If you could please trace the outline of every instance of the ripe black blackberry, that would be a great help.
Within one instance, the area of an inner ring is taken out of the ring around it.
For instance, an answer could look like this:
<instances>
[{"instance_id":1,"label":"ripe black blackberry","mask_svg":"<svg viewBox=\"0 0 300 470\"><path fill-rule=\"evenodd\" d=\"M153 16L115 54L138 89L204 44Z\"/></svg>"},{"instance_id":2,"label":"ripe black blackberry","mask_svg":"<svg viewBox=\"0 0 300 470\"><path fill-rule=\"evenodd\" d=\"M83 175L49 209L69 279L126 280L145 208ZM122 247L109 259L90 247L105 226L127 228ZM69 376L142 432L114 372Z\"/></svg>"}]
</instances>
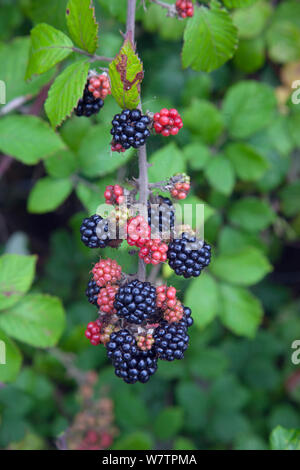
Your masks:
<instances>
[{"instance_id":1,"label":"ripe black blackberry","mask_svg":"<svg viewBox=\"0 0 300 470\"><path fill-rule=\"evenodd\" d=\"M171 323L163 322L155 329L154 336L154 341L153 349L159 358L163 360L172 361L176 359L180 360L184 357L184 353L188 347L189 337L187 333L187 327L181 323Z\"/></svg>"},{"instance_id":2,"label":"ripe black blackberry","mask_svg":"<svg viewBox=\"0 0 300 470\"><path fill-rule=\"evenodd\" d=\"M124 329L110 335L110 340L107 344L107 355L112 361L113 365L115 368L115 374L127 383L132 384L138 381L144 383L148 381L151 375L155 373L157 369L157 359L154 352L152 350L148 351L141 351L137 346L135 338L130 334L128 330Z\"/></svg>"},{"instance_id":3,"label":"ripe black blackberry","mask_svg":"<svg viewBox=\"0 0 300 470\"><path fill-rule=\"evenodd\" d=\"M167 254L170 267L174 270L177 275L181 275L186 278L199 276L204 268L209 265L211 257L211 247L204 241L202 241L187 233L183 233L182 238L171 240Z\"/></svg>"},{"instance_id":4,"label":"ripe black blackberry","mask_svg":"<svg viewBox=\"0 0 300 470\"><path fill-rule=\"evenodd\" d=\"M97 285L95 281L92 278L88 283L87 288L85 292L89 302L92 304L97 306L98 305L97 302L98 295L100 291L101 287Z\"/></svg>"},{"instance_id":5,"label":"ripe black blackberry","mask_svg":"<svg viewBox=\"0 0 300 470\"><path fill-rule=\"evenodd\" d=\"M84 244L90 248L105 248L110 241L109 226L108 222L99 215L95 214L88 218L84 219L80 228L81 239Z\"/></svg>"},{"instance_id":6,"label":"ripe black blackberry","mask_svg":"<svg viewBox=\"0 0 300 470\"><path fill-rule=\"evenodd\" d=\"M111 133L113 137L113 144L121 144L125 151L131 147L138 148L144 145L146 140L150 135L148 127L151 121L149 117L141 114L141 111L137 109L133 110L126 109L120 114L115 115L112 124L113 126L111 130Z\"/></svg>"},{"instance_id":7,"label":"ripe black blackberry","mask_svg":"<svg viewBox=\"0 0 300 470\"><path fill-rule=\"evenodd\" d=\"M175 213L173 205L170 199L165 197L159 196L158 207L154 207L148 206L148 223L151 228L153 234L157 233L157 234L161 235L163 233L173 233L174 228L175 224Z\"/></svg>"},{"instance_id":8,"label":"ripe black blackberry","mask_svg":"<svg viewBox=\"0 0 300 470\"><path fill-rule=\"evenodd\" d=\"M142 282L137 280L133 280L120 288L115 297L114 306L117 312L117 315L125 319L130 323L141 324L143 321L152 319L156 313L156 288L148 282Z\"/></svg>"},{"instance_id":9,"label":"ripe black blackberry","mask_svg":"<svg viewBox=\"0 0 300 470\"><path fill-rule=\"evenodd\" d=\"M95 98L93 94L93 93L88 90L89 85L89 81L87 81L86 85L84 90L83 97L79 99L77 106L74 111L76 115L80 117L83 116L89 117L94 114L97 114L103 106L104 105L104 101L100 98Z\"/></svg>"},{"instance_id":10,"label":"ripe black blackberry","mask_svg":"<svg viewBox=\"0 0 300 470\"><path fill-rule=\"evenodd\" d=\"M183 306L184 311L184 315L182 319L179 323L183 325L187 328L188 328L192 326L194 322L192 317L191 314L192 312L190 308L188 307Z\"/></svg>"}]
</instances>

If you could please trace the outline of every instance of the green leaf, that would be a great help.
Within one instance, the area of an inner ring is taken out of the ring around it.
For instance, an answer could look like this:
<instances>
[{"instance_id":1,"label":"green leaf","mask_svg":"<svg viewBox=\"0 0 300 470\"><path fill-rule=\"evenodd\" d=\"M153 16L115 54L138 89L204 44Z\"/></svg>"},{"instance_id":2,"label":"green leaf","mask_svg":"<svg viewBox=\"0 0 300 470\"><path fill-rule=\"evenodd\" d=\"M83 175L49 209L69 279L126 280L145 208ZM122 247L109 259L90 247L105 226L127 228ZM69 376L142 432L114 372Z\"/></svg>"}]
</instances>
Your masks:
<instances>
[{"instance_id":1,"label":"green leaf","mask_svg":"<svg viewBox=\"0 0 300 470\"><path fill-rule=\"evenodd\" d=\"M177 437L174 442L173 450L195 450L197 449L196 446L193 441L187 438L178 436L180 437Z\"/></svg>"},{"instance_id":2,"label":"green leaf","mask_svg":"<svg viewBox=\"0 0 300 470\"><path fill-rule=\"evenodd\" d=\"M188 286L185 296L185 304L191 308L194 321L197 326L201 329L210 324L217 314L218 302L218 286L216 282L208 273L204 272L201 276L191 281Z\"/></svg>"},{"instance_id":3,"label":"green leaf","mask_svg":"<svg viewBox=\"0 0 300 470\"><path fill-rule=\"evenodd\" d=\"M136 108L140 100L139 94L140 90L140 85L144 76L143 65L135 51L135 48L131 41L127 38L118 54L109 66L109 74L111 82L111 92L117 102L122 109L127 108L132 109Z\"/></svg>"},{"instance_id":4,"label":"green leaf","mask_svg":"<svg viewBox=\"0 0 300 470\"><path fill-rule=\"evenodd\" d=\"M32 346L45 348L54 346L62 334L65 324L65 316L63 307L59 299L48 295L38 294L30 294L21 299L23 300L12 307L12 308L0 314L0 328L10 336Z\"/></svg>"},{"instance_id":5,"label":"green leaf","mask_svg":"<svg viewBox=\"0 0 300 470\"><path fill-rule=\"evenodd\" d=\"M153 443L151 437L146 433L138 431L120 438L114 443L113 450L151 450L153 447Z\"/></svg>"},{"instance_id":6,"label":"green leaf","mask_svg":"<svg viewBox=\"0 0 300 470\"><path fill-rule=\"evenodd\" d=\"M145 408L143 400L132 391L134 390L127 390L122 391L122 393L116 393L116 396L114 397L115 409L115 415L117 421L121 427L131 431L135 430L140 427L140 428L146 426L149 421L150 417L147 408Z\"/></svg>"},{"instance_id":7,"label":"green leaf","mask_svg":"<svg viewBox=\"0 0 300 470\"><path fill-rule=\"evenodd\" d=\"M181 40L187 20L180 21L175 17L167 17L162 14L161 7L158 5L151 4L143 16L143 25L145 30L151 33L158 33L161 38L168 41L175 40ZM174 0L168 0L168 3L172 3Z\"/></svg>"},{"instance_id":8,"label":"green leaf","mask_svg":"<svg viewBox=\"0 0 300 470\"><path fill-rule=\"evenodd\" d=\"M97 48L98 34L98 25L95 16L95 10L92 4L91 0L69 0L66 11L67 26L71 37L75 44L84 50L92 54L94 54Z\"/></svg>"},{"instance_id":9,"label":"green leaf","mask_svg":"<svg viewBox=\"0 0 300 470\"><path fill-rule=\"evenodd\" d=\"M275 214L267 203L257 198L253 197L248 197L243 199L236 201L231 207L228 215L231 222L251 232L255 232L266 229L275 219Z\"/></svg>"},{"instance_id":10,"label":"green leaf","mask_svg":"<svg viewBox=\"0 0 300 470\"><path fill-rule=\"evenodd\" d=\"M227 8L244 8L250 6L259 0L222 0L222 1Z\"/></svg>"},{"instance_id":11,"label":"green leaf","mask_svg":"<svg viewBox=\"0 0 300 470\"><path fill-rule=\"evenodd\" d=\"M267 169L268 169L269 165L266 159L252 147L249 144L236 142L228 145L225 149L225 154L230 160L233 165L238 176L241 180L248 181L255 181L261 178Z\"/></svg>"},{"instance_id":12,"label":"green leaf","mask_svg":"<svg viewBox=\"0 0 300 470\"><path fill-rule=\"evenodd\" d=\"M283 188L280 192L281 207L285 215L289 216L287 217L293 216L298 214L300 210L300 181L294 181Z\"/></svg>"},{"instance_id":13,"label":"green leaf","mask_svg":"<svg viewBox=\"0 0 300 470\"><path fill-rule=\"evenodd\" d=\"M164 440L170 439L176 435L181 428L183 423L183 410L178 407L168 407L163 409L157 417L154 423L154 430L155 434L159 439Z\"/></svg>"},{"instance_id":14,"label":"green leaf","mask_svg":"<svg viewBox=\"0 0 300 470\"><path fill-rule=\"evenodd\" d=\"M233 61L236 67L243 72L248 74L253 73L257 71L264 65L265 61L266 52L265 51L265 40L261 37L256 37L258 38L244 40L240 40L238 49L234 57Z\"/></svg>"},{"instance_id":15,"label":"green leaf","mask_svg":"<svg viewBox=\"0 0 300 470\"><path fill-rule=\"evenodd\" d=\"M14 382L18 374L21 367L22 361L22 356L19 350L13 341L0 329L0 382L6 383L9 382Z\"/></svg>"},{"instance_id":16,"label":"green leaf","mask_svg":"<svg viewBox=\"0 0 300 470\"><path fill-rule=\"evenodd\" d=\"M254 81L241 81L229 88L223 103L223 115L227 125L228 131L231 137L239 139L247 138L262 129L268 126L268 125L274 117L277 104L273 89L268 85Z\"/></svg>"},{"instance_id":17,"label":"green leaf","mask_svg":"<svg viewBox=\"0 0 300 470\"><path fill-rule=\"evenodd\" d=\"M300 431L293 429L286 429L281 426L277 426L272 432L270 438L271 450L300 450Z\"/></svg>"},{"instance_id":18,"label":"green leaf","mask_svg":"<svg viewBox=\"0 0 300 470\"><path fill-rule=\"evenodd\" d=\"M277 63L286 63L294 61L298 61L300 58L300 28L295 25L291 23L285 22L278 23L274 23L268 31L267 36L268 51L270 56L271 60Z\"/></svg>"},{"instance_id":19,"label":"green leaf","mask_svg":"<svg viewBox=\"0 0 300 470\"><path fill-rule=\"evenodd\" d=\"M65 148L65 145L58 134L53 131L45 121L35 116L10 115L5 117L0 120L0 148L2 152L12 156L23 163L30 165L36 164L40 160L56 152Z\"/></svg>"},{"instance_id":20,"label":"green leaf","mask_svg":"<svg viewBox=\"0 0 300 470\"><path fill-rule=\"evenodd\" d=\"M185 413L184 426L187 429L191 431L198 431L205 428L207 424L208 416L208 400L207 393L201 388L194 383L190 382L181 382L177 386L175 391L178 404L183 408Z\"/></svg>"},{"instance_id":21,"label":"green leaf","mask_svg":"<svg viewBox=\"0 0 300 470\"><path fill-rule=\"evenodd\" d=\"M28 200L28 211L32 213L44 213L53 211L59 207L71 193L73 188L72 181L66 178L56 179L49 177L44 177L37 181L37 182L31 191Z\"/></svg>"},{"instance_id":22,"label":"green leaf","mask_svg":"<svg viewBox=\"0 0 300 470\"><path fill-rule=\"evenodd\" d=\"M111 125L105 125L102 124L91 127L82 140L78 152L79 164L83 174L88 177L102 176L111 173L116 169L126 164L133 155L135 153L133 149L130 149L123 154L112 154L110 151L111 134L110 133Z\"/></svg>"},{"instance_id":23,"label":"green leaf","mask_svg":"<svg viewBox=\"0 0 300 470\"><path fill-rule=\"evenodd\" d=\"M263 310L259 300L250 293L247 289L240 287L232 286L225 284L220 284L221 294L221 303L220 301L221 309L219 314L223 324L235 334L248 337L253 338L259 325L261 322L263 315Z\"/></svg>"},{"instance_id":24,"label":"green leaf","mask_svg":"<svg viewBox=\"0 0 300 470\"><path fill-rule=\"evenodd\" d=\"M42 2L39 0L30 0L30 6L26 12L31 20L33 24L43 23L47 23L56 28L67 33L67 28L65 18L65 13L67 2L69 0L43 0Z\"/></svg>"},{"instance_id":25,"label":"green leaf","mask_svg":"<svg viewBox=\"0 0 300 470\"><path fill-rule=\"evenodd\" d=\"M24 78L27 65L30 46L30 37L18 37L8 44L4 45L0 49L1 78L6 84L6 101L9 102L16 97L32 95L33 96L37 94L41 88L51 80L54 70L40 77L33 78L30 82L26 82Z\"/></svg>"},{"instance_id":26,"label":"green leaf","mask_svg":"<svg viewBox=\"0 0 300 470\"><path fill-rule=\"evenodd\" d=\"M30 288L34 279L36 262L36 256L27 256L11 254L6 254L0 257L0 310L10 307L16 303Z\"/></svg>"},{"instance_id":27,"label":"green leaf","mask_svg":"<svg viewBox=\"0 0 300 470\"><path fill-rule=\"evenodd\" d=\"M234 187L235 181L235 177L233 169L231 163L223 155L218 155L211 159L205 168L205 173L208 180L211 186L222 194L229 195L231 194Z\"/></svg>"},{"instance_id":28,"label":"green leaf","mask_svg":"<svg viewBox=\"0 0 300 470\"><path fill-rule=\"evenodd\" d=\"M190 66L195 70L200 70L210 72L218 68L232 57L237 46L237 30L232 21L230 16L226 10L221 7L220 3L216 0L212 0L209 9L204 6L197 8L193 17L189 21L185 30L184 37L184 44L182 54L182 61L184 69Z\"/></svg>"},{"instance_id":29,"label":"green leaf","mask_svg":"<svg viewBox=\"0 0 300 470\"><path fill-rule=\"evenodd\" d=\"M192 143L184 147L183 152L184 157L187 161L189 166L194 170L199 170L203 169L210 158L211 157L211 153L209 148L203 144L199 142L200 143Z\"/></svg>"},{"instance_id":30,"label":"green leaf","mask_svg":"<svg viewBox=\"0 0 300 470\"><path fill-rule=\"evenodd\" d=\"M47 173L51 176L55 178L64 178L69 176L76 172L78 168L78 164L76 155L71 151L66 149L58 152L48 157L44 162Z\"/></svg>"},{"instance_id":31,"label":"green leaf","mask_svg":"<svg viewBox=\"0 0 300 470\"><path fill-rule=\"evenodd\" d=\"M89 62L83 59L72 64L65 69L56 79L50 89L48 95L45 105L45 109L51 123L54 128L58 126L69 116L70 116L73 110L77 105L78 101L82 95L87 79L89 67Z\"/></svg>"},{"instance_id":32,"label":"green leaf","mask_svg":"<svg viewBox=\"0 0 300 470\"><path fill-rule=\"evenodd\" d=\"M272 267L265 256L255 247L246 247L241 250L234 253L226 254L221 254L217 257L214 258L211 264L211 270L216 276L225 281L240 285L251 285L256 283L265 277L265 275L271 271Z\"/></svg>"},{"instance_id":33,"label":"green leaf","mask_svg":"<svg viewBox=\"0 0 300 470\"><path fill-rule=\"evenodd\" d=\"M219 252L228 254L233 253L240 251L246 247L253 246L257 248L261 251L265 250L265 246L257 234L253 234L246 232L240 230L229 226L225 226L221 231L219 236L218 245Z\"/></svg>"},{"instance_id":34,"label":"green leaf","mask_svg":"<svg viewBox=\"0 0 300 470\"><path fill-rule=\"evenodd\" d=\"M36 74L41 74L48 71L56 64L60 62L72 53L73 44L69 37L60 31L47 24L43 23L38 25L31 30L31 46L28 64L25 79L29 79Z\"/></svg>"},{"instance_id":35,"label":"green leaf","mask_svg":"<svg viewBox=\"0 0 300 470\"><path fill-rule=\"evenodd\" d=\"M265 29L267 22L272 13L272 7L267 3L263 1L260 1L246 9L242 9L238 10L233 13L233 21L238 29L239 33L239 37L244 39L248 39L256 37Z\"/></svg>"},{"instance_id":36,"label":"green leaf","mask_svg":"<svg viewBox=\"0 0 300 470\"><path fill-rule=\"evenodd\" d=\"M154 153L150 160L150 164L152 165L149 169L149 179L154 182L164 180L177 173L183 173L186 169L184 160L182 156L182 153L174 143L170 143Z\"/></svg>"},{"instance_id":37,"label":"green leaf","mask_svg":"<svg viewBox=\"0 0 300 470\"><path fill-rule=\"evenodd\" d=\"M224 122L222 114L219 111L214 105L207 101L203 100L194 99L190 107L185 110L184 117L184 125L200 138L204 143L211 144L215 143L222 133L223 132Z\"/></svg>"}]
</instances>

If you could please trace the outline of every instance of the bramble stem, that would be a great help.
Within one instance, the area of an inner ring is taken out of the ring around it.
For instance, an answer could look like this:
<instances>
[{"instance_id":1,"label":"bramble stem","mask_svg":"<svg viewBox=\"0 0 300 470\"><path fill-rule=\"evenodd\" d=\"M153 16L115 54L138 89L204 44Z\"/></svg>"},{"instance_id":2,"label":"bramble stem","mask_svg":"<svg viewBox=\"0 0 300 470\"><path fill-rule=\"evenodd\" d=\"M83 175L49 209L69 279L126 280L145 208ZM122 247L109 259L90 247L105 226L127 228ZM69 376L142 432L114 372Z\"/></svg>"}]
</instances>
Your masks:
<instances>
[{"instance_id":1,"label":"bramble stem","mask_svg":"<svg viewBox=\"0 0 300 470\"><path fill-rule=\"evenodd\" d=\"M145 145L138 149L139 171L139 201L141 205L143 205L145 212L147 212L148 192L148 167L147 158L146 145ZM127 5L127 14L126 33L131 39L134 44L135 38L135 24L136 4L136 0L128 0ZM139 259L138 274L138 278L141 282L146 280L146 266L143 260ZM140 97L139 109L142 111L142 102Z\"/></svg>"}]
</instances>

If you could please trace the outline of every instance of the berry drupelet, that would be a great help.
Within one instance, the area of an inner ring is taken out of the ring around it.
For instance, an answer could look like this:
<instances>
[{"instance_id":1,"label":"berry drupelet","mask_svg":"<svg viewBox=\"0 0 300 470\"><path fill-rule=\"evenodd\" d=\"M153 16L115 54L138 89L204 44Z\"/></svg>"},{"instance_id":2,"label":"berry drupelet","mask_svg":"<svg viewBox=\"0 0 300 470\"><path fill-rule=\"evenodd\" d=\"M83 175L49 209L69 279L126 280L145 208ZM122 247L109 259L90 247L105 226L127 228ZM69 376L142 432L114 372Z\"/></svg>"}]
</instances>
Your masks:
<instances>
[{"instance_id":1,"label":"berry drupelet","mask_svg":"<svg viewBox=\"0 0 300 470\"><path fill-rule=\"evenodd\" d=\"M84 219L80 228L81 238L82 242L89 248L105 248L110 241L109 230L109 226L108 222L99 215L96 214L88 218Z\"/></svg>"},{"instance_id":2,"label":"berry drupelet","mask_svg":"<svg viewBox=\"0 0 300 470\"><path fill-rule=\"evenodd\" d=\"M97 306L97 301L98 295L100 291L100 286L98 286L96 282L92 279L88 282L87 288L85 292L89 302L92 304Z\"/></svg>"},{"instance_id":3,"label":"berry drupelet","mask_svg":"<svg viewBox=\"0 0 300 470\"><path fill-rule=\"evenodd\" d=\"M94 114L97 114L103 106L104 105L104 101L100 98L95 98L93 92L89 91L89 85L90 87L89 80L88 80L85 87L84 91L83 96L78 102L77 106L74 111L76 115L80 117L83 116L89 117Z\"/></svg>"},{"instance_id":4,"label":"berry drupelet","mask_svg":"<svg viewBox=\"0 0 300 470\"><path fill-rule=\"evenodd\" d=\"M145 321L150 319L155 316L156 310L156 289L148 282L142 282L137 280L133 280L120 288L115 297L114 306L119 317L124 318L130 323L140 324Z\"/></svg>"},{"instance_id":5,"label":"berry drupelet","mask_svg":"<svg viewBox=\"0 0 300 470\"><path fill-rule=\"evenodd\" d=\"M183 359L184 353L188 347L189 337L187 333L187 327L180 323L176 323L168 324L167 322L163 322L155 329L154 336L154 340L155 340L153 348L158 357L163 360L172 361L176 359Z\"/></svg>"},{"instance_id":6,"label":"berry drupelet","mask_svg":"<svg viewBox=\"0 0 300 470\"><path fill-rule=\"evenodd\" d=\"M118 151L126 150L132 147L136 149L144 145L146 140L151 135L148 127L151 121L149 117L145 115L142 115L141 111L137 109L133 110L126 109L120 114L115 115L112 124L111 134L113 135L112 147Z\"/></svg>"},{"instance_id":7,"label":"berry drupelet","mask_svg":"<svg viewBox=\"0 0 300 470\"><path fill-rule=\"evenodd\" d=\"M167 255L170 267L174 270L177 275L181 275L187 278L199 276L204 268L209 265L211 257L211 247L204 241L198 239L194 236L184 232L181 238L172 240L169 246Z\"/></svg>"},{"instance_id":8,"label":"berry drupelet","mask_svg":"<svg viewBox=\"0 0 300 470\"><path fill-rule=\"evenodd\" d=\"M157 369L157 358L152 350L142 351L138 348L135 338L130 334L128 330L124 329L110 335L110 340L107 344L107 355L112 361L113 365L115 368L115 374L127 383L132 384L138 381L144 383L148 381L151 375L155 373Z\"/></svg>"},{"instance_id":9,"label":"berry drupelet","mask_svg":"<svg viewBox=\"0 0 300 470\"><path fill-rule=\"evenodd\" d=\"M180 324L184 325L187 329L188 328L192 326L194 322L192 316L191 317L192 312L190 308L188 307L183 306L184 315L181 321L180 320Z\"/></svg>"}]
</instances>

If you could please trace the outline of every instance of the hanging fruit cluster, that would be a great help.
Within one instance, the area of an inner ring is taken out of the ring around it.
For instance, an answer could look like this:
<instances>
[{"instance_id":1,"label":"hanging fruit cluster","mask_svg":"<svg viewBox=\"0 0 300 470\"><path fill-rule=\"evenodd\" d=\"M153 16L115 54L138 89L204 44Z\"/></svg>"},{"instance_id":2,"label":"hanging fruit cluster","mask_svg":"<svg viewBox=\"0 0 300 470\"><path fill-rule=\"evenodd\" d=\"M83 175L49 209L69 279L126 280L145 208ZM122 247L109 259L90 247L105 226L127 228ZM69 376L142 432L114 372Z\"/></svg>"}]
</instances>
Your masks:
<instances>
[{"instance_id":1,"label":"hanging fruit cluster","mask_svg":"<svg viewBox=\"0 0 300 470\"><path fill-rule=\"evenodd\" d=\"M98 318L87 325L85 335L93 345L104 345L115 369L116 375L131 384L138 381L144 383L156 372L158 360L172 361L183 358L189 342L188 328L193 324L190 309L182 304L174 287L163 284L158 286L146 281L140 281L135 275L127 275L115 260L101 258L94 266L86 291L88 301L98 307ZM104 194L106 203L115 208L106 219L96 214L84 220L81 227L81 238L84 244L91 248L114 246L113 232L118 238L118 230L123 227L127 244L138 249L138 255L145 263L154 265L167 262L176 273L186 278L199 276L202 270L209 264L211 255L210 245L200 239L189 229L183 228L184 232L178 233L175 221L175 207L170 199L151 193L148 203L147 215L138 213L133 199L128 196L129 191L118 185L111 185L106 187ZM188 191L190 184L188 176L180 174L171 178L165 186L172 194L176 190L180 192ZM118 229L112 230L113 224L117 224ZM174 193L174 198L183 198ZM126 240L119 239L118 244Z\"/></svg>"}]
</instances>

